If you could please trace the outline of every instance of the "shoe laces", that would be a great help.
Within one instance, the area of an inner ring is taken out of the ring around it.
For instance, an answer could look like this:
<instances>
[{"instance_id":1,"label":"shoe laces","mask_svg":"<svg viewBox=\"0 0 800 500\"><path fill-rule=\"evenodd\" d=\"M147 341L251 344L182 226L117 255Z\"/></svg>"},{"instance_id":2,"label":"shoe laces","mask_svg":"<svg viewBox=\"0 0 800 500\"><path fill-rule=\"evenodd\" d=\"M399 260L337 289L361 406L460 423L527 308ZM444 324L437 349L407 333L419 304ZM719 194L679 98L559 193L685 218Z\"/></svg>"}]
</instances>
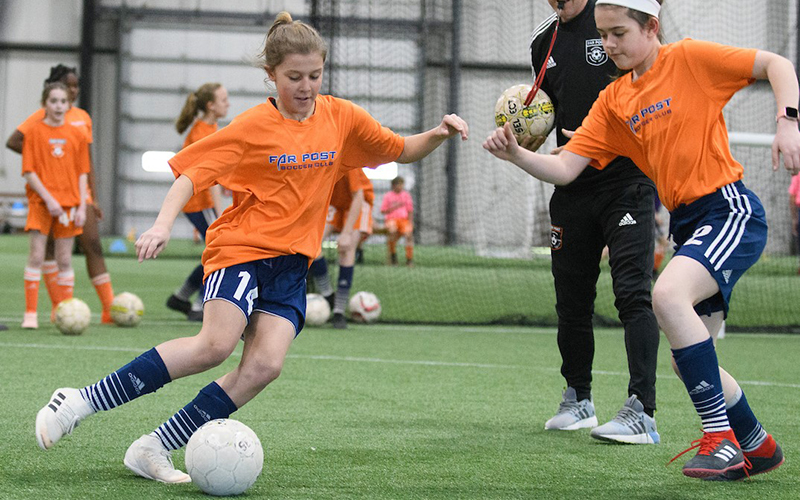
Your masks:
<instances>
[{"instance_id":1,"label":"shoe laces","mask_svg":"<svg viewBox=\"0 0 800 500\"><path fill-rule=\"evenodd\" d=\"M577 415L584 405L581 401L571 401L563 400L559 405L558 413L566 413L568 412Z\"/></svg>"},{"instance_id":2,"label":"shoe laces","mask_svg":"<svg viewBox=\"0 0 800 500\"><path fill-rule=\"evenodd\" d=\"M158 471L168 470L173 471L175 470L170 451L164 448L158 449L147 447L144 451L145 456L155 467Z\"/></svg>"},{"instance_id":3,"label":"shoe laces","mask_svg":"<svg viewBox=\"0 0 800 500\"><path fill-rule=\"evenodd\" d=\"M613 421L621 424L627 427L631 427L637 423L641 421L641 417L640 413L633 409L627 406L623 406L616 415L613 419Z\"/></svg>"},{"instance_id":4,"label":"shoe laces","mask_svg":"<svg viewBox=\"0 0 800 500\"><path fill-rule=\"evenodd\" d=\"M71 407L64 401L57 411L55 413L56 419L61 427L64 434L70 435L79 424L81 419Z\"/></svg>"},{"instance_id":5,"label":"shoe laces","mask_svg":"<svg viewBox=\"0 0 800 500\"><path fill-rule=\"evenodd\" d=\"M723 433L717 432L712 433L703 431L703 434L701 438L691 442L691 446L673 457L667 464L668 465L675 461L678 458L688 452L696 448L700 448L697 455L711 455L725 437L721 435Z\"/></svg>"}]
</instances>

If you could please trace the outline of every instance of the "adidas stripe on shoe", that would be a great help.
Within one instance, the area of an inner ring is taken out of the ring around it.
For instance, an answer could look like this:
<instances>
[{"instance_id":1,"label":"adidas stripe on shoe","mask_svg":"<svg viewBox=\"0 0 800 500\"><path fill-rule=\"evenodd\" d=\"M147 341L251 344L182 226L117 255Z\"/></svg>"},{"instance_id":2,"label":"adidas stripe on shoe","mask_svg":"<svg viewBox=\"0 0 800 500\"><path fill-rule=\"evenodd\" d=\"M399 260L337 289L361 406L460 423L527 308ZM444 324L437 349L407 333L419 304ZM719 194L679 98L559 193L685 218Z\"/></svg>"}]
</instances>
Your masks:
<instances>
[{"instance_id":1,"label":"adidas stripe on shoe","mask_svg":"<svg viewBox=\"0 0 800 500\"><path fill-rule=\"evenodd\" d=\"M778 468L784 463L784 455L780 446L771 435L768 435L766 440L757 449L750 452L744 452L746 463L745 467L729 471L723 474L707 478L708 480L717 481L737 481L746 479L752 476L768 472Z\"/></svg>"},{"instance_id":2,"label":"adidas stripe on shoe","mask_svg":"<svg viewBox=\"0 0 800 500\"><path fill-rule=\"evenodd\" d=\"M38 412L36 419L35 427L37 442L41 449L46 450L50 448L64 436L72 433L75 427L77 427L81 420L94 413L94 409L81 397L79 389L69 388L60 388L54 392L49 403Z\"/></svg>"},{"instance_id":3,"label":"adidas stripe on shoe","mask_svg":"<svg viewBox=\"0 0 800 500\"><path fill-rule=\"evenodd\" d=\"M574 430L585 428L596 427L598 423L593 402L589 399L578 401L575 389L569 386L564 392L556 415L547 421L545 425L545 430Z\"/></svg>"},{"instance_id":4,"label":"adidas stripe on shoe","mask_svg":"<svg viewBox=\"0 0 800 500\"><path fill-rule=\"evenodd\" d=\"M623 406L612 420L601 426L593 429L590 434L592 438L607 442L633 444L657 444L661 441L657 431L655 419L645 413L643 405L638 399L636 395L631 395L625 402Z\"/></svg>"},{"instance_id":5,"label":"adidas stripe on shoe","mask_svg":"<svg viewBox=\"0 0 800 500\"><path fill-rule=\"evenodd\" d=\"M728 429L727 431L717 432L703 432L701 439L693 441L691 446L671 459L669 464L682 455L695 448L699 448L698 453L684 465L683 470L685 476L697 478L706 478L723 474L745 467L745 459L732 430Z\"/></svg>"}]
</instances>

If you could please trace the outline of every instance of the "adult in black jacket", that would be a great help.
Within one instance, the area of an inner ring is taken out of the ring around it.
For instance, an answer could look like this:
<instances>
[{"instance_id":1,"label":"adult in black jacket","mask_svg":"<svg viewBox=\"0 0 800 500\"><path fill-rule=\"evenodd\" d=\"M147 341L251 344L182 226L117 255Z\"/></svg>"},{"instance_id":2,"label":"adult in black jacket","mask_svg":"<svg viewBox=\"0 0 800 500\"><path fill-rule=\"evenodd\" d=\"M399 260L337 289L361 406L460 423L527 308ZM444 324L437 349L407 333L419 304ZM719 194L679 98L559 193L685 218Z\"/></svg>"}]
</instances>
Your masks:
<instances>
[{"instance_id":1,"label":"adult in black jacket","mask_svg":"<svg viewBox=\"0 0 800 500\"><path fill-rule=\"evenodd\" d=\"M550 202L552 271L555 283L558 324L558 344L562 359L561 372L568 384L557 414L546 423L545 429L571 430L594 426L591 436L600 440L643 444L660 442L654 421L656 369L659 330L651 305L651 287L654 247L654 185L628 158L619 157L603 171L587 167L570 185L556 187ZM555 127L559 149L568 141L569 132L578 128L602 89L612 81L617 68L604 51L594 20L595 0L547 0L555 12L540 24L532 34L530 48L534 76L545 70L541 87L551 98L555 107ZM615 301L624 330L629 372L628 399L613 419L599 428L591 394L594 342L592 320L602 252L608 246ZM533 140L522 145L537 150L543 140ZM545 60L558 23L556 39L549 57Z\"/></svg>"}]
</instances>

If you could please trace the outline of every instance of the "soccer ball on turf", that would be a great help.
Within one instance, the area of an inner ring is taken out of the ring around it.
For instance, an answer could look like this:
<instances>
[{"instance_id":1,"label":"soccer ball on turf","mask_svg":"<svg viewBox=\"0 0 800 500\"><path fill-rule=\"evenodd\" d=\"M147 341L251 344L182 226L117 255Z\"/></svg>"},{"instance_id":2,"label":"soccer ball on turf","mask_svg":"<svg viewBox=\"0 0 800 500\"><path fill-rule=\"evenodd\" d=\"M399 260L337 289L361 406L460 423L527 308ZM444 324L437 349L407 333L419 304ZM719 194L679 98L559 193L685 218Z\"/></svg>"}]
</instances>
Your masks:
<instances>
[{"instance_id":1,"label":"soccer ball on turf","mask_svg":"<svg viewBox=\"0 0 800 500\"><path fill-rule=\"evenodd\" d=\"M129 292L123 292L116 296L111 303L110 314L112 319L116 325L121 326L129 327L138 325L144 313L144 305L140 298L134 294Z\"/></svg>"},{"instance_id":2,"label":"soccer ball on turf","mask_svg":"<svg viewBox=\"0 0 800 500\"><path fill-rule=\"evenodd\" d=\"M498 127L503 127L506 122L510 122L514 134L519 142L526 137L546 137L553 128L555 116L554 107L549 97L543 90L539 89L531 103L527 106L524 105L525 100L532 87L526 84L519 84L505 90L495 104L495 122Z\"/></svg>"},{"instance_id":3,"label":"soccer ball on turf","mask_svg":"<svg viewBox=\"0 0 800 500\"><path fill-rule=\"evenodd\" d=\"M307 325L317 326L325 324L329 320L331 313L329 302L321 295L316 293L311 293L307 295L306 313L305 320Z\"/></svg>"},{"instance_id":4,"label":"soccer ball on turf","mask_svg":"<svg viewBox=\"0 0 800 500\"><path fill-rule=\"evenodd\" d=\"M351 297L349 304L349 308L351 317L354 321L364 323L370 323L376 321L380 316L382 310L380 301L374 293L366 291L360 291Z\"/></svg>"},{"instance_id":5,"label":"soccer ball on turf","mask_svg":"<svg viewBox=\"0 0 800 500\"><path fill-rule=\"evenodd\" d=\"M203 492L213 495L223 496L240 494L252 486L262 471L263 463L263 450L257 435L243 423L232 419L216 419L206 423L193 434L186 445L185 458L186 469L192 480Z\"/></svg>"},{"instance_id":6,"label":"soccer ball on turf","mask_svg":"<svg viewBox=\"0 0 800 500\"><path fill-rule=\"evenodd\" d=\"M80 335L89 326L91 318L91 312L87 304L78 298L70 298L59 303L55 312L55 324L58 330L65 335Z\"/></svg>"}]
</instances>

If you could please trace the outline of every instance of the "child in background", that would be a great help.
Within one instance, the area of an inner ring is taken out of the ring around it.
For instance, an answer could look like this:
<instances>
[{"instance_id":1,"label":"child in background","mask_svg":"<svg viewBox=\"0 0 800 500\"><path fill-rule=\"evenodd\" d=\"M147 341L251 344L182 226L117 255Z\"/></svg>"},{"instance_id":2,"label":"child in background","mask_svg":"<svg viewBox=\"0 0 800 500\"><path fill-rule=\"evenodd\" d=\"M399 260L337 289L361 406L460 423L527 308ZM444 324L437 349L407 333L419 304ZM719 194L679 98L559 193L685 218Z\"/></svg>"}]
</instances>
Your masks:
<instances>
[{"instance_id":1,"label":"child in background","mask_svg":"<svg viewBox=\"0 0 800 500\"><path fill-rule=\"evenodd\" d=\"M25 230L30 233L30 252L24 274L25 290L25 312L22 327L28 329L38 329L37 309L39 285L48 236L51 232L55 241L55 256L58 272L59 296L64 300L72 297L74 282L74 273L71 266L72 248L75 236L81 234L86 219L87 177L89 170L89 150L87 138L83 131L65 123L65 115L70 106L67 87L60 83L46 84L41 100L45 111L44 119L32 125L27 133L22 152L22 174L27 181L26 191L29 209Z\"/></svg>"},{"instance_id":2,"label":"child in background","mask_svg":"<svg viewBox=\"0 0 800 500\"><path fill-rule=\"evenodd\" d=\"M102 212L97 203L94 173L90 148L89 157L88 191L86 221L82 228L83 232L77 236L78 243L85 256L87 272L94 286L102 306L101 323L108 324L113 322L110 315L110 309L114 294L110 276L105 263L99 232L99 221L102 217ZM86 111L74 105L79 95L79 81L76 68L59 64L51 68L50 73L44 84L59 82L67 87L69 99L69 107L64 116L65 123L82 131L86 134L89 147L93 143L92 134L92 119ZM58 303L66 298L60 295L62 287L57 284L65 278L60 273L56 262L54 240L51 235L47 241L45 258L42 267L42 275L52 303L51 321L54 320L55 309ZM11 150L21 154L23 151L24 139L34 125L41 122L45 116L45 110L40 108L19 125L9 138L6 145Z\"/></svg>"},{"instance_id":3,"label":"child in background","mask_svg":"<svg viewBox=\"0 0 800 500\"><path fill-rule=\"evenodd\" d=\"M191 124L191 128L183 144L183 149L218 130L218 119L226 117L229 107L228 92L220 83L206 83L188 96L180 115L176 122L176 129L181 135ZM195 228L204 243L207 229L223 210L221 199L222 194L220 185L215 185L210 188L194 195L183 208L183 212ZM190 321L202 321L203 264L198 264L182 285L168 299L166 303L168 308L184 313ZM191 297L196 291L198 293L194 303L190 302ZM200 117L196 119L197 113L202 113Z\"/></svg>"},{"instance_id":4,"label":"child in background","mask_svg":"<svg viewBox=\"0 0 800 500\"><path fill-rule=\"evenodd\" d=\"M407 266L412 267L413 263L414 242L413 235L413 201L409 192L404 189L404 177L398 176L391 181L391 190L384 195L381 206L381 211L385 216L385 225L388 232L387 243L389 264L395 266L398 262L396 251L396 245L400 238L405 238L405 253Z\"/></svg>"}]
</instances>

